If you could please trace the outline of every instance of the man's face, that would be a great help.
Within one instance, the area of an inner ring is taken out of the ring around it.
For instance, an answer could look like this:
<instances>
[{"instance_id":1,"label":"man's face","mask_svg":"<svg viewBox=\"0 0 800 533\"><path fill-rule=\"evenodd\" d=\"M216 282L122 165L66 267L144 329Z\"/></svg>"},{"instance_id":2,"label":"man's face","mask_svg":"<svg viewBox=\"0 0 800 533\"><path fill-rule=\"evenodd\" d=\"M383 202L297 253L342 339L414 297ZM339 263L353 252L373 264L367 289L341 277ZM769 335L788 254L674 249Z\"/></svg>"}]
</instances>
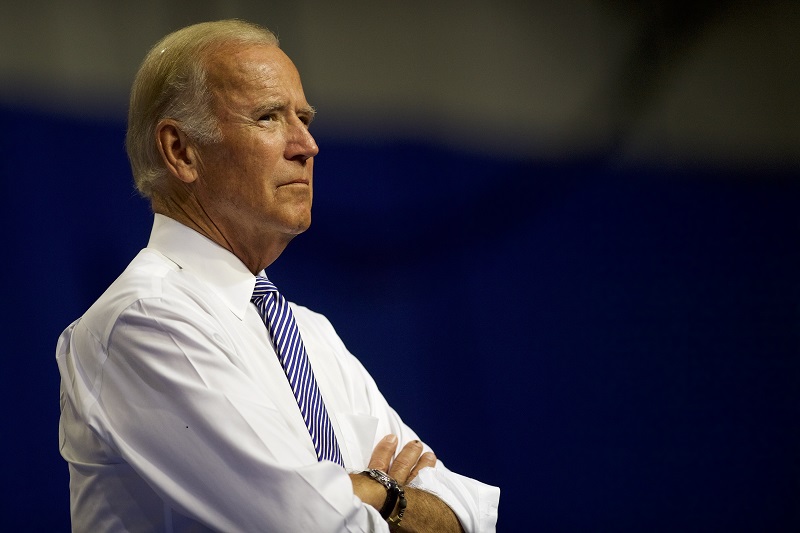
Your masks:
<instances>
[{"instance_id":1,"label":"man's face","mask_svg":"<svg viewBox=\"0 0 800 533\"><path fill-rule=\"evenodd\" d=\"M269 45L228 46L208 59L208 84L214 93L213 110L218 120L223 140L219 143L201 147L199 151L200 175L194 194L208 218L240 258L259 254L258 247L269 246L268 242L282 239L286 242L309 227L311 220L313 159L319 149L307 128L315 113L305 98L298 73L292 62L278 47Z\"/></svg>"}]
</instances>

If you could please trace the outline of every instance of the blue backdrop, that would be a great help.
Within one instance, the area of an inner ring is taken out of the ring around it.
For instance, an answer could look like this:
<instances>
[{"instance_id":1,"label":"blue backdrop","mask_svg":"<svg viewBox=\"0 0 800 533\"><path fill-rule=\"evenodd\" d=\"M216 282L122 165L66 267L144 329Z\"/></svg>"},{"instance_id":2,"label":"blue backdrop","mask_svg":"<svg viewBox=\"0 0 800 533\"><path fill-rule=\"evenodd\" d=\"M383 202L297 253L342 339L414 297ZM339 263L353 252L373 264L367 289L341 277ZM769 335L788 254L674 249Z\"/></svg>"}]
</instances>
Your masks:
<instances>
[{"instance_id":1,"label":"blue backdrop","mask_svg":"<svg viewBox=\"0 0 800 533\"><path fill-rule=\"evenodd\" d=\"M391 403L453 469L502 487L498 531L584 532L796 531L800 529L800 249L800 187L797 172L764 168L705 171L655 168L615 170L605 157L557 164L476 155L421 142L349 141L318 136L321 152L316 161L314 222L269 271L288 297L327 315L349 347L371 371ZM68 531L68 473L57 443L59 377L53 353L59 331L83 312L146 243L151 217L147 204L134 193L123 145L124 123L59 117L26 110L0 108L0 163L5 244L4 368L0 392L7 414L2 443L9 478L2 499L4 531Z\"/></svg>"}]
</instances>

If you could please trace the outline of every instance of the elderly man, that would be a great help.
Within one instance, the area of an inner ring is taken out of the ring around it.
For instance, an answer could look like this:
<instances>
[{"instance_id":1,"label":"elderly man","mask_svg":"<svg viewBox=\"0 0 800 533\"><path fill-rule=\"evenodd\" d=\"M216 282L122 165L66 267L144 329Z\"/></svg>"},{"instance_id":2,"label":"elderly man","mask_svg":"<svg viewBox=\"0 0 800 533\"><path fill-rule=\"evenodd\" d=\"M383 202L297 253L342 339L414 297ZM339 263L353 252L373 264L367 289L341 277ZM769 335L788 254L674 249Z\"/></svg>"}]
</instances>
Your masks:
<instances>
[{"instance_id":1,"label":"elderly man","mask_svg":"<svg viewBox=\"0 0 800 533\"><path fill-rule=\"evenodd\" d=\"M69 464L72 520L74 531L305 531L494 531L499 489L450 472L390 408L367 372L345 347L326 318L285 300L263 271L311 221L313 159L319 150L308 128L315 114L304 95L298 72L270 31L246 22L231 20L193 25L166 36L147 55L132 86L127 147L137 187L152 203L154 222L149 244L92 307L60 336L56 355L62 378L60 451Z\"/></svg>"}]
</instances>

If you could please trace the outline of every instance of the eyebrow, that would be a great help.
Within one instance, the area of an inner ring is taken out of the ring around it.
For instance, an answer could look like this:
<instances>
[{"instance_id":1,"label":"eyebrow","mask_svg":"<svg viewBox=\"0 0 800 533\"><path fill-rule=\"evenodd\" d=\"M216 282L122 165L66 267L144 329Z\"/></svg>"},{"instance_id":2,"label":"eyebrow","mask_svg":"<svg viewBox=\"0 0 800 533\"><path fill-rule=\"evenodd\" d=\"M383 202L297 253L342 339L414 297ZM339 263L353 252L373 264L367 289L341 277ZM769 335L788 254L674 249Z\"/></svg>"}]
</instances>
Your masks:
<instances>
[{"instance_id":1,"label":"eyebrow","mask_svg":"<svg viewBox=\"0 0 800 533\"><path fill-rule=\"evenodd\" d=\"M306 115L309 125L313 121L317 113L316 108L310 105L306 105L298 110L297 113L300 116Z\"/></svg>"}]
</instances>

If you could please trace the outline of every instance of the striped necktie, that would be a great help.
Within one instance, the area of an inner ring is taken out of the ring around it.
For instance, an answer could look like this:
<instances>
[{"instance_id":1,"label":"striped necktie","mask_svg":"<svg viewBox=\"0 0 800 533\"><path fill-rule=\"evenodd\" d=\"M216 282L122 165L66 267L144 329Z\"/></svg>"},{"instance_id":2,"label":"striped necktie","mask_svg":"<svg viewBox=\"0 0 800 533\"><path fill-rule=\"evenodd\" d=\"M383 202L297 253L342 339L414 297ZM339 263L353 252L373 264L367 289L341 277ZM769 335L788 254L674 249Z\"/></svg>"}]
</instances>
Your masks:
<instances>
[{"instance_id":1,"label":"striped necktie","mask_svg":"<svg viewBox=\"0 0 800 533\"><path fill-rule=\"evenodd\" d=\"M310 435L319 461L328 460L344 466L339 446L310 364L309 359L288 301L279 293L275 285L265 277L257 276L255 288L251 300L256 306L268 330L278 357L283 367Z\"/></svg>"}]
</instances>

